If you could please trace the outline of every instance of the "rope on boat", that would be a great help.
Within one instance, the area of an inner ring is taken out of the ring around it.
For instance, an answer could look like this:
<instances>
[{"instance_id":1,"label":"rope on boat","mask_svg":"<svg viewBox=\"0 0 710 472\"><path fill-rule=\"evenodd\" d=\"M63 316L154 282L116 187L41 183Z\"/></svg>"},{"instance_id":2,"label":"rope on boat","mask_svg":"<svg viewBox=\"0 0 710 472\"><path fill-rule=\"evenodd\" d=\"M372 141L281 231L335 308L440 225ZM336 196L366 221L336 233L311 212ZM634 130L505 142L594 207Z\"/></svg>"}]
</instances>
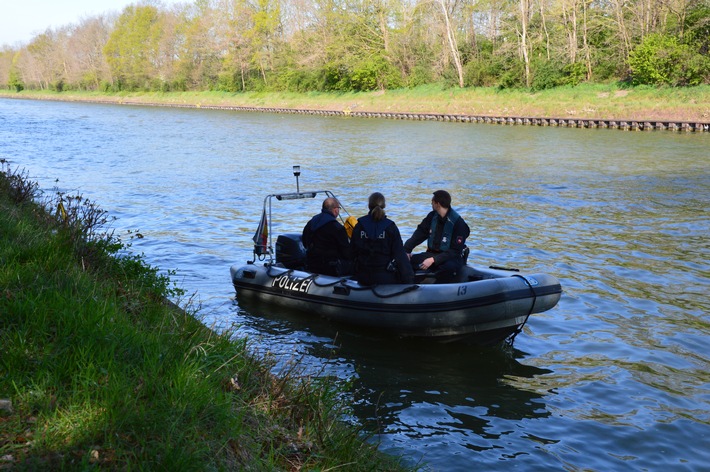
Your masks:
<instances>
[{"instance_id":1,"label":"rope on boat","mask_svg":"<svg viewBox=\"0 0 710 472\"><path fill-rule=\"evenodd\" d=\"M345 282L349 279L342 279L338 281L341 282L343 286L351 290L358 291L364 291L369 290L376 296L380 298L390 298L408 293L419 288L420 286L416 284L405 287L401 290L397 292L387 294L377 293L376 288L380 285L363 286L359 286L346 285Z\"/></svg>"},{"instance_id":2,"label":"rope on boat","mask_svg":"<svg viewBox=\"0 0 710 472\"><path fill-rule=\"evenodd\" d=\"M524 276L517 274L513 274L512 277L517 277L523 279L530 290L533 297L531 307L523 322L512 335L508 338L511 345L513 344L515 338L522 330L524 326L527 322L534 309L535 304L537 296L534 289L530 283Z\"/></svg>"},{"instance_id":3,"label":"rope on boat","mask_svg":"<svg viewBox=\"0 0 710 472\"><path fill-rule=\"evenodd\" d=\"M342 284L347 280L349 279L345 278L342 278L337 280L333 282L323 284L319 283L318 282L317 280L320 275L318 274L313 274L306 278L311 278L313 281L314 285L318 286L319 287L327 287L334 286L338 284Z\"/></svg>"},{"instance_id":4,"label":"rope on boat","mask_svg":"<svg viewBox=\"0 0 710 472\"><path fill-rule=\"evenodd\" d=\"M408 293L419 288L419 285L412 285L408 286L397 292L390 294L385 295L379 293L375 290L377 286L376 285L371 287L365 287L370 288L373 294L380 298L390 298Z\"/></svg>"}]
</instances>

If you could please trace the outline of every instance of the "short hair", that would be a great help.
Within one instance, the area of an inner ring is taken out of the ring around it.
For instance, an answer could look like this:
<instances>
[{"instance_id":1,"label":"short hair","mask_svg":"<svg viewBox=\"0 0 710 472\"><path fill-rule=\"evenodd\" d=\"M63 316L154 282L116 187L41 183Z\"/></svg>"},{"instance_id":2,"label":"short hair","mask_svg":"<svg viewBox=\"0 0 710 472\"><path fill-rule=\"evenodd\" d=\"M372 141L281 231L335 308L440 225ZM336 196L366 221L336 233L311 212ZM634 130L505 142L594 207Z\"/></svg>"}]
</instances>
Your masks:
<instances>
[{"instance_id":1,"label":"short hair","mask_svg":"<svg viewBox=\"0 0 710 472\"><path fill-rule=\"evenodd\" d=\"M433 192L433 196L432 200L438 203L445 208L451 208L451 196L447 191L443 190L438 190Z\"/></svg>"},{"instance_id":2,"label":"short hair","mask_svg":"<svg viewBox=\"0 0 710 472\"><path fill-rule=\"evenodd\" d=\"M340 206L340 205L337 199L332 197L328 197L323 201L322 208L323 210L327 210L329 211L334 209Z\"/></svg>"}]
</instances>

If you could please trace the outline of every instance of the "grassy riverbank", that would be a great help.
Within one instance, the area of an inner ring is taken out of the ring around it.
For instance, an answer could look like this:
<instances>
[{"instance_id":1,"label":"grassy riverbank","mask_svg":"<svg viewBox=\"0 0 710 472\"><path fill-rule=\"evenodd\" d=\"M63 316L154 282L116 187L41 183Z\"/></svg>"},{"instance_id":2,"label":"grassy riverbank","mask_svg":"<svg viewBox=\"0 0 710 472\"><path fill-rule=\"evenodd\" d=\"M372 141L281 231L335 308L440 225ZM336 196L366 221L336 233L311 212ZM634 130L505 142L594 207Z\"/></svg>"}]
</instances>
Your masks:
<instances>
[{"instance_id":1,"label":"grassy riverbank","mask_svg":"<svg viewBox=\"0 0 710 472\"><path fill-rule=\"evenodd\" d=\"M615 84L603 85L585 85L534 92L519 90L499 90L492 88L443 89L434 86L388 91L360 93L234 93L212 92L156 93L143 92L112 94L89 92L54 92L24 91L18 93L0 90L0 96L8 97L75 101L106 101L120 103L149 103L193 105L269 107L300 109L459 114L473 115L644 120L661 120L710 122L710 86L683 88L670 88L640 87L622 88Z\"/></svg>"},{"instance_id":2,"label":"grassy riverbank","mask_svg":"<svg viewBox=\"0 0 710 472\"><path fill-rule=\"evenodd\" d=\"M99 234L107 221L106 213L82 198L58 196L52 201L37 203L38 186L2 162L0 174L0 470L114 469L125 470L402 470L397 459L380 454L351 427L343 423L337 392L327 383L295 375L271 376L267 361L251 356L246 340L234 339L230 333L215 334L190 314L165 301L166 295L179 293L167 278L135 256L117 257L128 249L111 235Z\"/></svg>"}]
</instances>

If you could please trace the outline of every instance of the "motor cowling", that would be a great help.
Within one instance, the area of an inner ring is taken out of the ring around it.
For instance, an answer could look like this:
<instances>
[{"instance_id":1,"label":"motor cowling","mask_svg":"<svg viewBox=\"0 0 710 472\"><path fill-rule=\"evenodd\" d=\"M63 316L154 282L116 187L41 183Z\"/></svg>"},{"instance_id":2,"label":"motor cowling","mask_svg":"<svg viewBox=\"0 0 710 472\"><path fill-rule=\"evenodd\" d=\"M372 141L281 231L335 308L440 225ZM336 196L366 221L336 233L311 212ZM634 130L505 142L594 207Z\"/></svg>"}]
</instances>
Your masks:
<instances>
[{"instance_id":1,"label":"motor cowling","mask_svg":"<svg viewBox=\"0 0 710 472\"><path fill-rule=\"evenodd\" d=\"M279 235L275 244L276 262L281 264L286 268L298 270L304 270L306 262L306 251L301 238L301 234L291 233Z\"/></svg>"}]
</instances>

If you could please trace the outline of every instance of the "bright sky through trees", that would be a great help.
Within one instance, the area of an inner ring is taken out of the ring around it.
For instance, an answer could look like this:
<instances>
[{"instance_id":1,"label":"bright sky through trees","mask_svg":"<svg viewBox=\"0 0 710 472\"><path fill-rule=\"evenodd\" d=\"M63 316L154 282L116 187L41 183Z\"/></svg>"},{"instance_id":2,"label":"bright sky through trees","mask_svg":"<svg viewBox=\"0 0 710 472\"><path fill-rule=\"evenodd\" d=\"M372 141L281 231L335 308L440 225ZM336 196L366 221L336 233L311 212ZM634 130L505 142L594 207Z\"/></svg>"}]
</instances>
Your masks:
<instances>
[{"instance_id":1,"label":"bright sky through trees","mask_svg":"<svg viewBox=\"0 0 710 472\"><path fill-rule=\"evenodd\" d=\"M78 9L74 19L43 19L43 29L34 29L29 39L0 47L0 87L20 91L24 89L118 91L342 91L388 90L429 84L464 87L526 88L536 90L590 83L621 81L635 85L691 86L710 83L710 23L709 0L615 0L611 1L543 0L167 0L112 0ZM24 8L36 13L46 11L28 0ZM12 8L0 8L0 19L12 18Z\"/></svg>"},{"instance_id":2,"label":"bright sky through trees","mask_svg":"<svg viewBox=\"0 0 710 472\"><path fill-rule=\"evenodd\" d=\"M55 28L79 22L84 17L115 11L120 12L127 5L139 2L135 0L34 0L9 1L2 0L0 10L0 45L14 45L18 43L26 43L48 28ZM184 3L179 0L163 0L159 3L166 5L176 3Z\"/></svg>"}]
</instances>

